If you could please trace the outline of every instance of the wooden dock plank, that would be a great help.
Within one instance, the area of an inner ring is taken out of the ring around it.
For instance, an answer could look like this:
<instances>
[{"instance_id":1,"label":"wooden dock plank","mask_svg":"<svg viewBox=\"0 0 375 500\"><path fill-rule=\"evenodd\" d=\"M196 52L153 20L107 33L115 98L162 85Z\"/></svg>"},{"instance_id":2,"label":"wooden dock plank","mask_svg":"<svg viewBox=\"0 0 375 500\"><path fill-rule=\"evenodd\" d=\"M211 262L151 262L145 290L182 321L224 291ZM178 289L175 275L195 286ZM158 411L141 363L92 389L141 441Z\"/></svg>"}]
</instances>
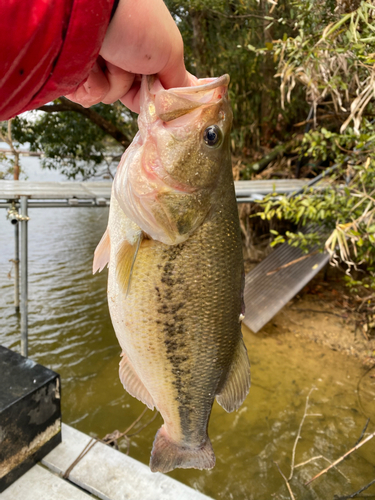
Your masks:
<instances>
[{"instance_id":1,"label":"wooden dock plank","mask_svg":"<svg viewBox=\"0 0 375 500\"><path fill-rule=\"evenodd\" d=\"M103 500L202 500L211 500L206 496L161 473L152 473L147 466L110 447L98 442L73 469L69 476L69 480ZM62 443L58 446L42 460L42 463L53 471L59 473L63 473L79 455L90 440L89 436L69 426L62 424Z\"/></svg>"},{"instance_id":2,"label":"wooden dock plank","mask_svg":"<svg viewBox=\"0 0 375 500\"><path fill-rule=\"evenodd\" d=\"M17 480L2 493L0 495L1 500L89 500L92 496L82 491L75 486L42 467L40 465L36 465Z\"/></svg>"}]
</instances>

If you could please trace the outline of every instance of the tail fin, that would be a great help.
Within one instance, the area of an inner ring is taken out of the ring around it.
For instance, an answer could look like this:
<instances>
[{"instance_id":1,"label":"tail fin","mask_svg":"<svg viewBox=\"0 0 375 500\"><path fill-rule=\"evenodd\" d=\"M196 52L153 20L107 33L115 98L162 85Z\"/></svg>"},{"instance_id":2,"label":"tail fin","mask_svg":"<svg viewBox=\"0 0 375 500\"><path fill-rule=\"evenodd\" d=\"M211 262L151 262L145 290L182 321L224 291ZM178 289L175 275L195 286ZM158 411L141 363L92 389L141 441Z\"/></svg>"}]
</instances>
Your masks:
<instances>
[{"instance_id":1,"label":"tail fin","mask_svg":"<svg viewBox=\"0 0 375 500\"><path fill-rule=\"evenodd\" d=\"M150 468L152 472L161 472L165 473L171 471L176 468L183 468L210 469L214 467L216 461L213 449L210 441L208 437L205 443L201 446L197 448L188 448L175 443L170 440L163 425L157 433L154 441L153 448L151 453Z\"/></svg>"}]
</instances>

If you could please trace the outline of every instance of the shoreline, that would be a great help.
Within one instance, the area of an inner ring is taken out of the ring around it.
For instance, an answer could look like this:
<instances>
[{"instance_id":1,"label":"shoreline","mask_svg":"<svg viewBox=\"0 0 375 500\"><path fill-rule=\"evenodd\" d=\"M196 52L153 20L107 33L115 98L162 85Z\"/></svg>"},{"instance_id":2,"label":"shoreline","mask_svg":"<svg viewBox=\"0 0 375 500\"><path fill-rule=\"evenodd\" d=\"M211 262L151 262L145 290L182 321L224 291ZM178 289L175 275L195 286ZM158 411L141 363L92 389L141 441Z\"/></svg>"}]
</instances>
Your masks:
<instances>
[{"instance_id":1,"label":"shoreline","mask_svg":"<svg viewBox=\"0 0 375 500\"><path fill-rule=\"evenodd\" d=\"M367 335L359 321L359 314L350 307L350 294L343 281L343 276L334 269L330 267L324 277L324 269L308 284L278 313L256 335L268 335L293 334L297 337L302 337L326 347L334 351L338 351L357 358L361 364L368 368L375 367L375 336Z\"/></svg>"}]
</instances>

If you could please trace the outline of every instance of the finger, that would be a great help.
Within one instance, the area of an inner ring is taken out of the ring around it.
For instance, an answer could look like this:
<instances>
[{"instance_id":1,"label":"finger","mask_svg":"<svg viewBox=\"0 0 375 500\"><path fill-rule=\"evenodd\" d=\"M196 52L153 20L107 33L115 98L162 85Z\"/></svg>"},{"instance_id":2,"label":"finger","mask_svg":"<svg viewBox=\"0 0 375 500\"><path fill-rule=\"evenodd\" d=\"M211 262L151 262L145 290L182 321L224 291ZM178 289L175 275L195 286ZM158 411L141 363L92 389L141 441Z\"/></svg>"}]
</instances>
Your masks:
<instances>
[{"instance_id":1,"label":"finger","mask_svg":"<svg viewBox=\"0 0 375 500\"><path fill-rule=\"evenodd\" d=\"M110 104L118 100L124 96L129 90L132 86L134 81L135 75L116 66L108 62L106 62L107 68L105 74L109 84L109 90L102 100L102 102L106 104Z\"/></svg>"},{"instance_id":2,"label":"finger","mask_svg":"<svg viewBox=\"0 0 375 500\"><path fill-rule=\"evenodd\" d=\"M109 83L104 73L96 61L94 66L90 72L85 82L81 83L75 91L66 95L67 98L78 103L84 107L89 107L102 101L109 91Z\"/></svg>"},{"instance_id":3,"label":"finger","mask_svg":"<svg viewBox=\"0 0 375 500\"><path fill-rule=\"evenodd\" d=\"M162 71L158 73L159 78L163 86L167 89L179 87L187 87L191 86L191 81L188 73L184 67L184 71L179 74L174 74L174 72L169 70L165 71Z\"/></svg>"},{"instance_id":4,"label":"finger","mask_svg":"<svg viewBox=\"0 0 375 500\"><path fill-rule=\"evenodd\" d=\"M140 90L141 84L140 79L136 78L131 88L125 95L120 98L120 100L127 108L136 113L140 114Z\"/></svg>"},{"instance_id":5,"label":"finger","mask_svg":"<svg viewBox=\"0 0 375 500\"><path fill-rule=\"evenodd\" d=\"M157 73L163 86L167 89L179 87L188 87L192 85L191 76L186 70L183 60L179 59L176 61L168 62L167 66Z\"/></svg>"}]
</instances>

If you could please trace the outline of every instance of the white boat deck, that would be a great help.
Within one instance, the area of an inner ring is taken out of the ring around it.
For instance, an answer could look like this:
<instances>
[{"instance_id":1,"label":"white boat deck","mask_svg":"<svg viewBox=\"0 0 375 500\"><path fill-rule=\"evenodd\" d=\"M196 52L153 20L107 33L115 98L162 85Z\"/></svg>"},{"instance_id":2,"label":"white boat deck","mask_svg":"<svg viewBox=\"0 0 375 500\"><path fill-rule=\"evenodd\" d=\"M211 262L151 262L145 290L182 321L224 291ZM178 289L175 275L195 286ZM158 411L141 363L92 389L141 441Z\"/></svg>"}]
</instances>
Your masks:
<instances>
[{"instance_id":1,"label":"white boat deck","mask_svg":"<svg viewBox=\"0 0 375 500\"><path fill-rule=\"evenodd\" d=\"M73 469L70 474L68 480L63 479L62 475L80 454L91 439L89 436L63 423L62 428L62 442L42 460L41 464L36 465L9 487L0 496L0 500L88 500L94 496L103 500L213 500L201 493L161 473L152 473L147 466L108 446L98 441Z\"/></svg>"}]
</instances>

